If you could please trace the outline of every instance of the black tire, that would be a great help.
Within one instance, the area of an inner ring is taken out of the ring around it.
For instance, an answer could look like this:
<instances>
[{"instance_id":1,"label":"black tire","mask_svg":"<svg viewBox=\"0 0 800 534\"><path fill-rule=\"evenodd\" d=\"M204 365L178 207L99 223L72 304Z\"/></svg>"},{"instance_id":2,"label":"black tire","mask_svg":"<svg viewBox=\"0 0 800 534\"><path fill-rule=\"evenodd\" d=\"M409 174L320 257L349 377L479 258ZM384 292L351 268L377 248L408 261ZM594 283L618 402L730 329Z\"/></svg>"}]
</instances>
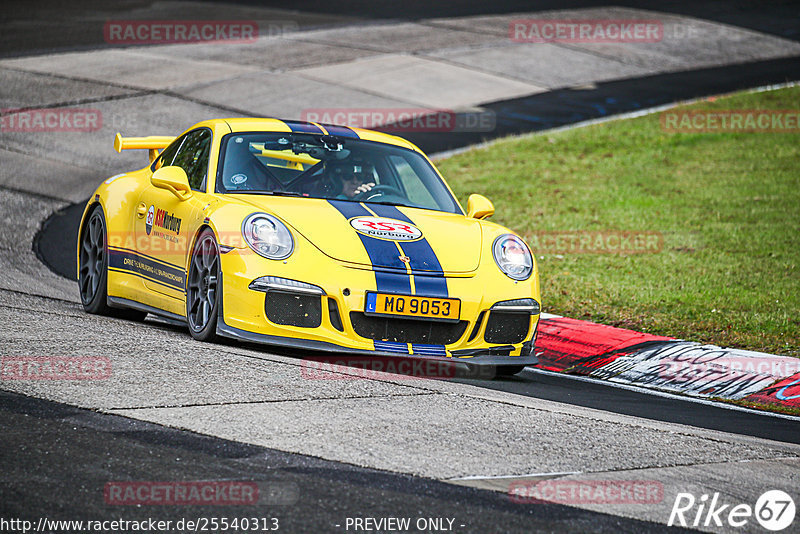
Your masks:
<instances>
[{"instance_id":1,"label":"black tire","mask_svg":"<svg viewBox=\"0 0 800 534\"><path fill-rule=\"evenodd\" d=\"M107 303L107 284L108 262L106 235L106 225L102 207L98 205L91 212L87 218L81 233L81 243L79 255L79 271L78 282L82 305L87 313L109 315L111 310Z\"/></svg>"},{"instance_id":2,"label":"black tire","mask_svg":"<svg viewBox=\"0 0 800 534\"><path fill-rule=\"evenodd\" d=\"M134 309L118 308L113 308L108 305L107 283L108 277L108 254L106 224L104 214L101 206L97 205L90 213L81 233L81 245L79 255L79 273L78 282L82 305L88 313L103 315L119 318L140 321L144 320L146 313Z\"/></svg>"},{"instance_id":3,"label":"black tire","mask_svg":"<svg viewBox=\"0 0 800 534\"><path fill-rule=\"evenodd\" d=\"M193 248L187 279L186 315L190 333L193 338L202 341L213 341L216 337L217 317L221 295L219 291L220 262L218 246L213 231L207 228L200 233Z\"/></svg>"}]
</instances>

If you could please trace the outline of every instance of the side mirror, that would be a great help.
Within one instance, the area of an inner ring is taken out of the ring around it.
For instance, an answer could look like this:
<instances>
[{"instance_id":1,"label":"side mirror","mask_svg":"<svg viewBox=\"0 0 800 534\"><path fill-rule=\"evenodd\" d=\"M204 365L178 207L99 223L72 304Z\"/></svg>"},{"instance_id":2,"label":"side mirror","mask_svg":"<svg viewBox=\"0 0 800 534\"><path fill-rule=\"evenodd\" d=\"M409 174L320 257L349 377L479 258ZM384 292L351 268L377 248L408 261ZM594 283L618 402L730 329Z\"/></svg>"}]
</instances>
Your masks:
<instances>
[{"instance_id":1,"label":"side mirror","mask_svg":"<svg viewBox=\"0 0 800 534\"><path fill-rule=\"evenodd\" d=\"M181 167L175 166L168 166L160 168L153 173L150 180L152 185L156 187L169 190L182 201L189 199L192 195L192 191L188 181L187 173Z\"/></svg>"},{"instance_id":2,"label":"side mirror","mask_svg":"<svg viewBox=\"0 0 800 534\"><path fill-rule=\"evenodd\" d=\"M471 194L468 199L468 212L467 216L471 218L484 219L494 214L494 207L491 201L483 195L477 194Z\"/></svg>"}]
</instances>

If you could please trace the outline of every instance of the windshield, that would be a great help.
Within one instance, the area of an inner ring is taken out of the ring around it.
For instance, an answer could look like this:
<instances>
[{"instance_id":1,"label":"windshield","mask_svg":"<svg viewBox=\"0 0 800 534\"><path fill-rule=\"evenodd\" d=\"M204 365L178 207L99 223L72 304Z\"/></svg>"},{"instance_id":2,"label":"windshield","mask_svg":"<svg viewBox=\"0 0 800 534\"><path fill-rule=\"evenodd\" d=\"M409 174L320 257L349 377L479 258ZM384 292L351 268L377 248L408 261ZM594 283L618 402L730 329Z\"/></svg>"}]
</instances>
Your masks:
<instances>
[{"instance_id":1,"label":"windshield","mask_svg":"<svg viewBox=\"0 0 800 534\"><path fill-rule=\"evenodd\" d=\"M414 151L386 144L347 138L309 134L255 133L228 134L223 140L216 190L220 193L245 193L346 200L358 202L379 203L422 208L461 214L460 208L440 178L424 157Z\"/></svg>"}]
</instances>

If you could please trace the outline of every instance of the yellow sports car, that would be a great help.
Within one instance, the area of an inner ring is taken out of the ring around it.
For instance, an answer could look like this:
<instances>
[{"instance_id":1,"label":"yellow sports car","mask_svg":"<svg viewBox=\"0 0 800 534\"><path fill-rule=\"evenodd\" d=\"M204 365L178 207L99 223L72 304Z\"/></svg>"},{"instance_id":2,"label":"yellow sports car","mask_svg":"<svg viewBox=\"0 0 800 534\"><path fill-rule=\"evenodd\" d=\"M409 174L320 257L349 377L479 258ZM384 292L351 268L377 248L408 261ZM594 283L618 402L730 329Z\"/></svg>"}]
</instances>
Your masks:
<instances>
[{"instance_id":1,"label":"yellow sports car","mask_svg":"<svg viewBox=\"0 0 800 534\"><path fill-rule=\"evenodd\" d=\"M149 149L150 164L143 169L114 176L102 182L85 207L78 236L78 284L86 312L142 318L147 312L186 323L193 338L206 341L221 336L274 345L361 355L421 358L493 367L500 374L512 374L537 361L533 350L540 310L538 274L533 256L522 239L504 227L484 220L495 211L488 198L471 194L466 214L425 153L402 138L364 129L276 119L214 119L197 124L178 137L115 138L115 149Z\"/></svg>"}]
</instances>

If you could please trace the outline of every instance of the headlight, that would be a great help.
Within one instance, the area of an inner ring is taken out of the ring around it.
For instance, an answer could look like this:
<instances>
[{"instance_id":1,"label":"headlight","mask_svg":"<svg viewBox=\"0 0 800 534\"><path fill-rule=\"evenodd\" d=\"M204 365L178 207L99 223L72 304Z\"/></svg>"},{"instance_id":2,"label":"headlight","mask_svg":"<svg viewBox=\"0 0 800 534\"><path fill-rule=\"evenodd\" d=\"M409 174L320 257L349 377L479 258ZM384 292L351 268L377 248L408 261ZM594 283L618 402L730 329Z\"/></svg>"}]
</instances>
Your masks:
<instances>
[{"instance_id":1,"label":"headlight","mask_svg":"<svg viewBox=\"0 0 800 534\"><path fill-rule=\"evenodd\" d=\"M496 262L501 271L511 278L517 280L524 280L528 278L532 272L533 262L530 251L524 242L517 236L510 234L505 234L495 239L493 246L493 255Z\"/></svg>"},{"instance_id":2,"label":"headlight","mask_svg":"<svg viewBox=\"0 0 800 534\"><path fill-rule=\"evenodd\" d=\"M260 255L270 259L279 260L287 258L293 251L293 239L290 232L282 222L275 217L264 213L254 213L243 222L242 229L243 236L250 248Z\"/></svg>"}]
</instances>

